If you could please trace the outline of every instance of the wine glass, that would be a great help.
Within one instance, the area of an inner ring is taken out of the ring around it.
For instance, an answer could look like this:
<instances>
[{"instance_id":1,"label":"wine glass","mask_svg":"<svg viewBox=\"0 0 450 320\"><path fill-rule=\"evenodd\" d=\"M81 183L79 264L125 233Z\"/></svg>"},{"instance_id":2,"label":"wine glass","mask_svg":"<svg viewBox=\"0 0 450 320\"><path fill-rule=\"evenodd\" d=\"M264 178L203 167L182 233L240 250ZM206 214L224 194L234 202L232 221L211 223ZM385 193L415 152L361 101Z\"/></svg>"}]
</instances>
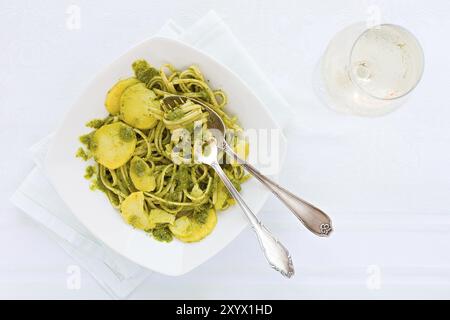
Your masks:
<instances>
[{"instance_id":1,"label":"wine glass","mask_svg":"<svg viewBox=\"0 0 450 320\"><path fill-rule=\"evenodd\" d=\"M418 84L422 76L424 65L424 58L422 49L416 38L406 29L397 25L389 24L382 24L368 28L364 23L358 23L348 27L337 33L328 46L319 65L318 77L316 88L320 97L324 100L325 104L338 112L362 116L379 116L391 112L404 103L406 97Z\"/></svg>"}]
</instances>

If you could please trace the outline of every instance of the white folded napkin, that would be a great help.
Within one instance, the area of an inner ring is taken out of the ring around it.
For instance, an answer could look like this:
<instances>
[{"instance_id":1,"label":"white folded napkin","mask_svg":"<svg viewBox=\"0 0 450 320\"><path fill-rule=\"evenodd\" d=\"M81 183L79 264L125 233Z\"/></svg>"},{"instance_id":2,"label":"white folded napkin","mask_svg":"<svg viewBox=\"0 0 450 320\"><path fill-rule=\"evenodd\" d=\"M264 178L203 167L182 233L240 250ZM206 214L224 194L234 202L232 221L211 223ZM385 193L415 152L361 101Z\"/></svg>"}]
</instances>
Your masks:
<instances>
[{"instance_id":1,"label":"white folded napkin","mask_svg":"<svg viewBox=\"0 0 450 320\"><path fill-rule=\"evenodd\" d=\"M150 272L114 252L94 237L76 218L58 196L43 173L43 164L49 143L51 139L51 134L32 147L31 152L36 166L27 177L12 197L12 202L37 222L46 228L61 247L76 260L78 264L89 272L113 298L124 298L143 282ZM292 109L273 87L227 26L214 12L210 12L191 27L185 30L181 29L174 21L169 21L163 26L158 35L180 40L205 52L227 66L242 78L267 106L278 110L274 115L276 120L282 127L286 127L290 119L294 118Z\"/></svg>"}]
</instances>

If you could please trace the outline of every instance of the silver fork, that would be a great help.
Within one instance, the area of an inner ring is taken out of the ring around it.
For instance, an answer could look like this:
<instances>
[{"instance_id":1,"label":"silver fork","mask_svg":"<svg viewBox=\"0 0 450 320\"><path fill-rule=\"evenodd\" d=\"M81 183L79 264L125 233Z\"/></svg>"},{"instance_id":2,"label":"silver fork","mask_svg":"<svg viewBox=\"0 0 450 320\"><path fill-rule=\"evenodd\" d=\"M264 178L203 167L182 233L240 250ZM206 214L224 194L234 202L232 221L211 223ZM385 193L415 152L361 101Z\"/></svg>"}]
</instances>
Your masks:
<instances>
[{"instance_id":1,"label":"silver fork","mask_svg":"<svg viewBox=\"0 0 450 320\"><path fill-rule=\"evenodd\" d=\"M196 155L196 160L212 167L218 175L241 208L251 225L258 238L259 242L267 260L272 267L286 277L289 278L294 275L294 267L289 252L271 233L261 222L255 215L247 205L239 193L228 178L220 166L217 159L218 150L216 139L210 139L207 144L204 151Z\"/></svg>"},{"instance_id":2,"label":"silver fork","mask_svg":"<svg viewBox=\"0 0 450 320\"><path fill-rule=\"evenodd\" d=\"M326 237L330 235L333 229L330 217L323 211L284 188L267 177L260 172L254 167L244 160L239 158L228 144L225 138L226 127L220 116L206 104L200 100L178 95L171 95L163 98L163 103L170 108L190 100L202 106L209 113L208 126L209 129L215 129L218 148L222 149L242 165L250 173L282 201L291 211L304 225L309 230L315 234L322 237Z\"/></svg>"}]
</instances>

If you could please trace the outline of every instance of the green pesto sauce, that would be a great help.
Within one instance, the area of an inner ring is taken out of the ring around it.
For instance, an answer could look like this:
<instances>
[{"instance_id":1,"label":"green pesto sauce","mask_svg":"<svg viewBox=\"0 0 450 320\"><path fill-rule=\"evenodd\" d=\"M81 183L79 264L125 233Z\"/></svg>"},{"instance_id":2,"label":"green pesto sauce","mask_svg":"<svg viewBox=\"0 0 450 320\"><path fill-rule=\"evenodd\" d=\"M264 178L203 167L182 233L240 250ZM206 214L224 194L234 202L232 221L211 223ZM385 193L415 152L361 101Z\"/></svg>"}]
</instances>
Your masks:
<instances>
[{"instance_id":1,"label":"green pesto sauce","mask_svg":"<svg viewBox=\"0 0 450 320\"><path fill-rule=\"evenodd\" d=\"M234 179L231 180L231 181L233 185L236 189L237 191L241 191L241 183L238 181Z\"/></svg>"},{"instance_id":2,"label":"green pesto sauce","mask_svg":"<svg viewBox=\"0 0 450 320\"><path fill-rule=\"evenodd\" d=\"M97 142L92 139L89 145L89 147L91 151L95 151L96 150L98 146Z\"/></svg>"},{"instance_id":3,"label":"green pesto sauce","mask_svg":"<svg viewBox=\"0 0 450 320\"><path fill-rule=\"evenodd\" d=\"M125 126L125 125L121 127L119 131L119 136L122 141L126 142L130 142L135 136L135 134L133 130L128 126Z\"/></svg>"},{"instance_id":4,"label":"green pesto sauce","mask_svg":"<svg viewBox=\"0 0 450 320\"><path fill-rule=\"evenodd\" d=\"M174 188L176 189L172 192L167 193L164 197L165 200L173 202L179 202L181 199L182 191L175 190L178 188ZM177 207L177 205L167 204L167 207L170 209L176 209Z\"/></svg>"},{"instance_id":5,"label":"green pesto sauce","mask_svg":"<svg viewBox=\"0 0 450 320\"><path fill-rule=\"evenodd\" d=\"M169 201L176 202L180 201L180 199L181 191L176 191L168 193L167 194L164 198L165 199Z\"/></svg>"},{"instance_id":6,"label":"green pesto sauce","mask_svg":"<svg viewBox=\"0 0 450 320\"><path fill-rule=\"evenodd\" d=\"M87 166L85 169L85 173L84 177L87 179L89 179L93 177L93 176L96 172L95 167L93 166Z\"/></svg>"},{"instance_id":7,"label":"green pesto sauce","mask_svg":"<svg viewBox=\"0 0 450 320\"><path fill-rule=\"evenodd\" d=\"M203 100L207 100L209 97L209 93L208 95L207 91L203 90L199 92L198 93L198 98Z\"/></svg>"},{"instance_id":8,"label":"green pesto sauce","mask_svg":"<svg viewBox=\"0 0 450 320\"><path fill-rule=\"evenodd\" d=\"M186 189L190 189L192 187L193 183L191 179L191 177L190 172L188 167L184 165L180 166L175 176L175 181L177 185L175 188L175 191L182 191Z\"/></svg>"},{"instance_id":9,"label":"green pesto sauce","mask_svg":"<svg viewBox=\"0 0 450 320\"><path fill-rule=\"evenodd\" d=\"M184 115L184 113L182 109L177 107L173 109L166 113L166 119L170 121L178 120L182 118Z\"/></svg>"},{"instance_id":10,"label":"green pesto sauce","mask_svg":"<svg viewBox=\"0 0 450 320\"><path fill-rule=\"evenodd\" d=\"M106 120L100 119L94 119L86 123L86 127L97 129L98 129L104 125L105 121Z\"/></svg>"},{"instance_id":11,"label":"green pesto sauce","mask_svg":"<svg viewBox=\"0 0 450 320\"><path fill-rule=\"evenodd\" d=\"M141 160L139 160L134 163L133 170L137 176L142 177L145 173L147 168L146 163Z\"/></svg>"},{"instance_id":12,"label":"green pesto sauce","mask_svg":"<svg viewBox=\"0 0 450 320\"><path fill-rule=\"evenodd\" d=\"M173 240L173 236L167 225L158 225L154 230L153 228L152 234L155 239L162 242L170 242Z\"/></svg>"},{"instance_id":13,"label":"green pesto sauce","mask_svg":"<svg viewBox=\"0 0 450 320\"><path fill-rule=\"evenodd\" d=\"M205 224L207 220L208 215L208 211L207 209L203 209L203 210L194 211L193 216L192 216L195 221L201 224Z\"/></svg>"},{"instance_id":14,"label":"green pesto sauce","mask_svg":"<svg viewBox=\"0 0 450 320\"><path fill-rule=\"evenodd\" d=\"M90 158L88 154L86 152L81 146L77 151L76 153L76 157L78 157L84 160L85 161L86 161Z\"/></svg>"},{"instance_id":15,"label":"green pesto sauce","mask_svg":"<svg viewBox=\"0 0 450 320\"><path fill-rule=\"evenodd\" d=\"M95 180L91 182L90 188L92 191L97 190L99 190L103 192L107 193L107 189L105 185L103 183L99 174L97 174Z\"/></svg>"},{"instance_id":16,"label":"green pesto sauce","mask_svg":"<svg viewBox=\"0 0 450 320\"><path fill-rule=\"evenodd\" d=\"M145 60L136 60L132 65L133 70L135 74L135 77L140 81L146 84L150 82L155 76L159 75L159 74L158 70L150 66L150 64Z\"/></svg>"},{"instance_id":17,"label":"green pesto sauce","mask_svg":"<svg viewBox=\"0 0 450 320\"><path fill-rule=\"evenodd\" d=\"M88 150L91 150L91 144L93 135L95 131L92 132L84 135L83 135L79 137L79 141L84 145L85 145Z\"/></svg>"}]
</instances>

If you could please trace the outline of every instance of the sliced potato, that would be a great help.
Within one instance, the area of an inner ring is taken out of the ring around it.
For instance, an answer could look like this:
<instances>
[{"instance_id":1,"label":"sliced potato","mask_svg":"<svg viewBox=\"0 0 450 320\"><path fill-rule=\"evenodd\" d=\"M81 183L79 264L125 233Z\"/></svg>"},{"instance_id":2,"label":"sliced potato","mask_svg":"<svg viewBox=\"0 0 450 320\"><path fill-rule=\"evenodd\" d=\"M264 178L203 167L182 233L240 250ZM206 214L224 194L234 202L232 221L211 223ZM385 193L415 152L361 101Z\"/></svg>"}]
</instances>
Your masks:
<instances>
[{"instance_id":1,"label":"sliced potato","mask_svg":"<svg viewBox=\"0 0 450 320\"><path fill-rule=\"evenodd\" d=\"M115 169L123 165L131 158L136 146L136 135L132 128L120 122L117 122L103 126L95 132L92 138L90 147L91 147L95 160L99 163L110 169Z\"/></svg>"},{"instance_id":2,"label":"sliced potato","mask_svg":"<svg viewBox=\"0 0 450 320\"><path fill-rule=\"evenodd\" d=\"M249 150L249 144L247 140L246 139L237 137L232 148L235 153L242 159L246 159L248 158Z\"/></svg>"},{"instance_id":3,"label":"sliced potato","mask_svg":"<svg viewBox=\"0 0 450 320\"><path fill-rule=\"evenodd\" d=\"M155 177L151 174L151 170L149 166L141 157L134 156L130 163L130 177L134 185L138 190L147 192L155 190L156 185L156 181Z\"/></svg>"},{"instance_id":4,"label":"sliced potato","mask_svg":"<svg viewBox=\"0 0 450 320\"><path fill-rule=\"evenodd\" d=\"M160 110L160 106L159 101L155 100L157 96L142 83L138 83L127 88L120 97L120 114L123 121L132 126L139 129L149 129L155 126L158 120L153 116L149 110L149 108Z\"/></svg>"},{"instance_id":5,"label":"sliced potato","mask_svg":"<svg viewBox=\"0 0 450 320\"><path fill-rule=\"evenodd\" d=\"M249 151L249 144L247 140L238 138L235 142L234 146L232 148L238 157L244 160L248 159ZM230 165L231 163L234 167L240 164L234 159L230 157Z\"/></svg>"},{"instance_id":6,"label":"sliced potato","mask_svg":"<svg viewBox=\"0 0 450 320\"><path fill-rule=\"evenodd\" d=\"M148 215L144 210L144 197L143 192L134 192L125 198L121 204L120 208L121 214L124 220L129 224L138 229L146 231L152 228L152 225L149 219Z\"/></svg>"},{"instance_id":7,"label":"sliced potato","mask_svg":"<svg viewBox=\"0 0 450 320\"><path fill-rule=\"evenodd\" d=\"M176 219L173 225L169 225L169 230L173 233L175 237L185 237L191 234L192 232L192 225L191 220L190 218L186 216L179 217L181 218Z\"/></svg>"},{"instance_id":8,"label":"sliced potato","mask_svg":"<svg viewBox=\"0 0 450 320\"><path fill-rule=\"evenodd\" d=\"M149 214L149 218L150 224L154 227L158 224L163 224L167 223L169 224L173 224L175 220L175 215L169 213L161 209L151 209Z\"/></svg>"},{"instance_id":9,"label":"sliced potato","mask_svg":"<svg viewBox=\"0 0 450 320\"><path fill-rule=\"evenodd\" d=\"M228 196L227 190L225 186L222 182L219 181L216 188L213 193L213 200L214 208L217 210L222 210L224 207L226 203Z\"/></svg>"},{"instance_id":10,"label":"sliced potato","mask_svg":"<svg viewBox=\"0 0 450 320\"><path fill-rule=\"evenodd\" d=\"M113 115L117 115L119 113L120 109L120 98L122 94L125 90L126 89L132 85L139 83L139 80L135 78L127 78L129 79L124 79L119 81L108 91L105 102L105 106L108 112Z\"/></svg>"},{"instance_id":11,"label":"sliced potato","mask_svg":"<svg viewBox=\"0 0 450 320\"><path fill-rule=\"evenodd\" d=\"M197 183L196 183L192 189L191 191L191 195L196 198L200 198L203 194L203 192Z\"/></svg>"},{"instance_id":12,"label":"sliced potato","mask_svg":"<svg viewBox=\"0 0 450 320\"><path fill-rule=\"evenodd\" d=\"M178 235L172 231L175 237L180 240L184 242L197 242L201 240L207 236L212 232L215 227L217 223L217 218L216 213L214 209L210 209L208 212L208 216L206 221L203 225L190 218L191 227L191 231L186 235Z\"/></svg>"}]
</instances>

